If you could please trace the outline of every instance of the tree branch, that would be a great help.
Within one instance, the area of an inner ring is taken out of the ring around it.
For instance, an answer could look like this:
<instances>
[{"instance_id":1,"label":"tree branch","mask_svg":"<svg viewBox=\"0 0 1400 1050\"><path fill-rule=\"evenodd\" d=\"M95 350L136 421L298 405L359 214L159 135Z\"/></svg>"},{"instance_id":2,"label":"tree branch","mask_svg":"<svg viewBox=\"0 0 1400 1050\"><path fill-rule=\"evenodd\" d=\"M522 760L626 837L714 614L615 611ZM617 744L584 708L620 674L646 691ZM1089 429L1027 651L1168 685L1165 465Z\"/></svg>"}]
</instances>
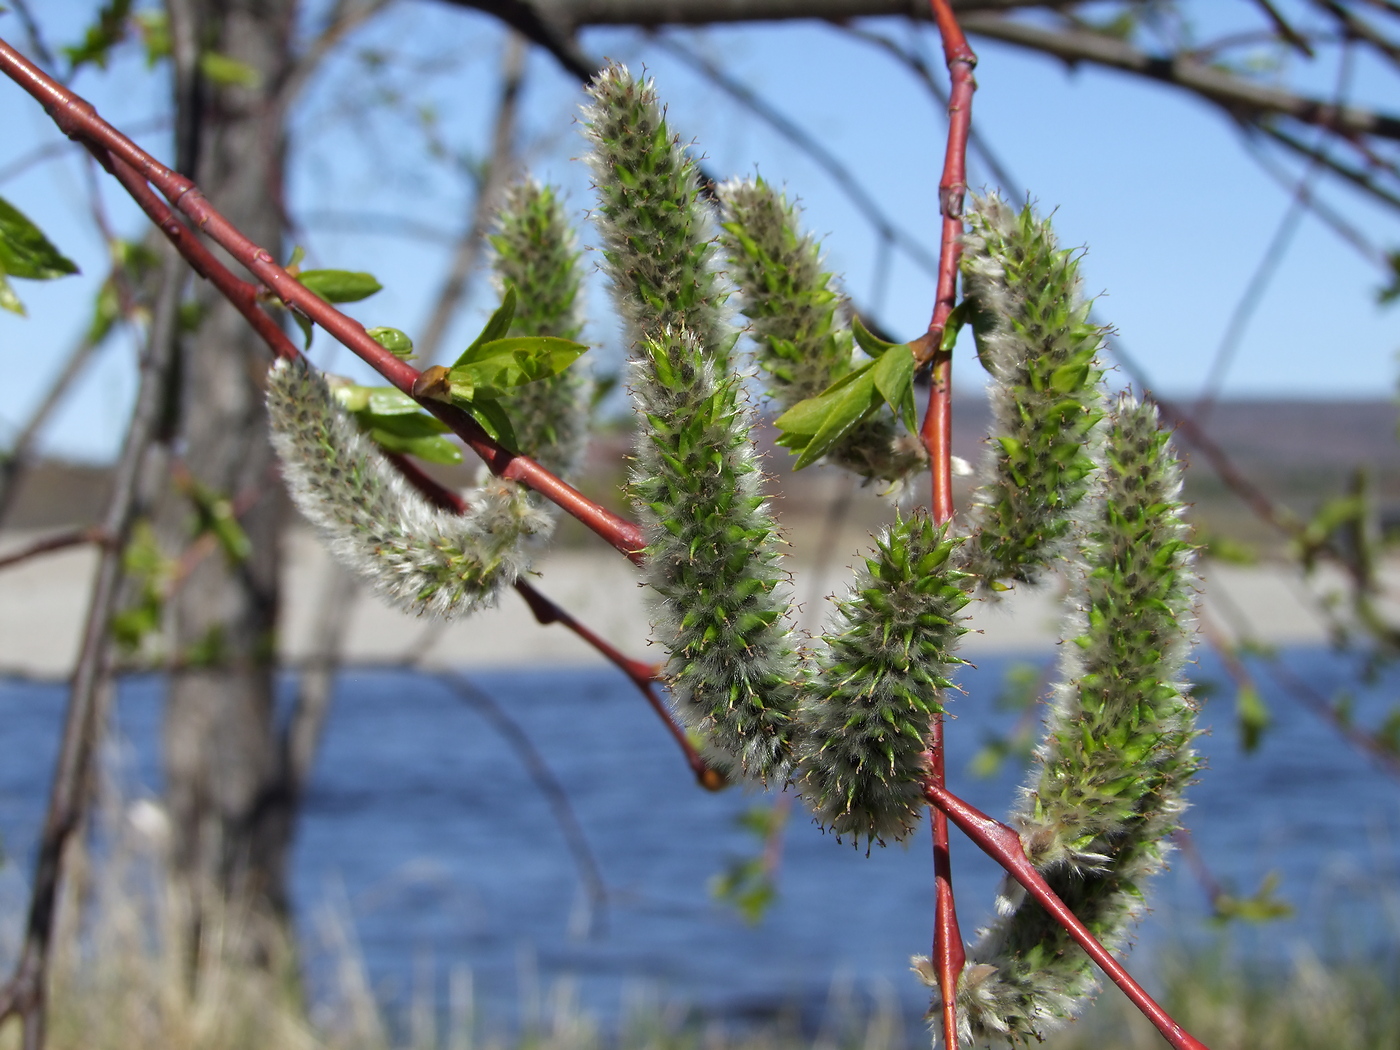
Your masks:
<instances>
[{"instance_id":1,"label":"tree branch","mask_svg":"<svg viewBox=\"0 0 1400 1050\"><path fill-rule=\"evenodd\" d=\"M83 139L120 179L123 162L134 170L122 181L154 219L153 194L144 202L136 184L144 179L159 190L173 206L241 263L283 302L316 323L405 393L412 395L421 373L380 346L360 324L308 290L276 263L270 252L249 240L208 202L192 181L163 165L99 117L93 106L50 78L5 42L0 40L0 69L40 102L65 134ZM457 433L496 475L526 485L566 511L635 562L644 560L645 543L640 527L593 502L528 457L511 452L489 437L465 410L445 402L420 397L420 403ZM260 312L239 302L243 296L231 285L244 284L228 273L227 289L214 278L224 269L190 234L172 215L160 227L203 276L209 276L252 322ZM296 350L279 330L276 336L259 326L259 333L278 354Z\"/></svg>"},{"instance_id":2,"label":"tree branch","mask_svg":"<svg viewBox=\"0 0 1400 1050\"><path fill-rule=\"evenodd\" d=\"M1152 1023L1175 1050L1209 1050L1177 1024L1127 972L1057 896L1027 857L1018 834L1011 828L985 815L941 786L930 781L924 786L927 798L1015 880L1043 907Z\"/></svg>"},{"instance_id":3,"label":"tree branch","mask_svg":"<svg viewBox=\"0 0 1400 1050\"><path fill-rule=\"evenodd\" d=\"M109 634L123 576L123 555L134 521L143 462L158 427L175 353L183 264L173 252L165 260L162 286L142 364L138 397L115 473L114 486L102 528L110 540L99 561L73 681L48 808L40 838L23 945L13 977L0 991L0 1021L17 1013L23 1021L23 1050L39 1050L43 1046L48 969L56 903L67 843L81 820L97 732L98 693L106 675Z\"/></svg>"}]
</instances>

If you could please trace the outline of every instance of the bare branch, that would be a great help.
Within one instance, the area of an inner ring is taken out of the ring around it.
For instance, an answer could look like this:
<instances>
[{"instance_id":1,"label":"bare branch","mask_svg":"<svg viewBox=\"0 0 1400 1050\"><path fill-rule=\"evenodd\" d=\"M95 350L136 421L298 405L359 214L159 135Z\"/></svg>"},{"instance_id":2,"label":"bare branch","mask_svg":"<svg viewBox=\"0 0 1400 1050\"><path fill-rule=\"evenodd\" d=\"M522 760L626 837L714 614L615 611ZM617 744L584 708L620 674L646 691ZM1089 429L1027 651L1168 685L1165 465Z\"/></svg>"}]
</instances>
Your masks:
<instances>
[{"instance_id":1,"label":"bare branch","mask_svg":"<svg viewBox=\"0 0 1400 1050\"><path fill-rule=\"evenodd\" d=\"M109 632L123 574L122 555L134 522L142 467L158 425L174 358L184 266L176 253L169 252L163 268L163 282L142 364L138 397L118 464L102 531L111 539L99 562L68 705L47 813L41 835L22 950L14 975L0 993L0 1020L15 1013L22 1017L24 1050L38 1050L43 1046L48 964L55 910L67 842L80 823L93 752L96 747L98 695L106 676Z\"/></svg>"},{"instance_id":2,"label":"bare branch","mask_svg":"<svg viewBox=\"0 0 1400 1050\"><path fill-rule=\"evenodd\" d=\"M8 568L38 556L92 543L104 544L108 536L100 526L90 526L83 528L65 530L40 538L16 550L0 557L0 569Z\"/></svg>"}]
</instances>

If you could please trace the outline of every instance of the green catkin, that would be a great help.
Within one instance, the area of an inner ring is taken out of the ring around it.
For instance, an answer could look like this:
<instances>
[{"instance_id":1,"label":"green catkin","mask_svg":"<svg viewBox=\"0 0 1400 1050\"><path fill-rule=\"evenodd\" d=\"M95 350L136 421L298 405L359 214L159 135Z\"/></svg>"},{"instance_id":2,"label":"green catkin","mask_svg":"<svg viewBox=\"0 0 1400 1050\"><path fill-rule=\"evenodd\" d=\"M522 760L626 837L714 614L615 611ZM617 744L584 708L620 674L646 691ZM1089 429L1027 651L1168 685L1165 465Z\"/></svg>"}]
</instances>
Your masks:
<instances>
[{"instance_id":1,"label":"green catkin","mask_svg":"<svg viewBox=\"0 0 1400 1050\"><path fill-rule=\"evenodd\" d=\"M581 253L557 193L531 179L510 186L491 243L495 251L494 270L499 284L516 288L518 307L509 333L514 336L550 336L577 341L583 332ZM551 472L567 479L577 474L587 441L590 384L576 367L519 388L502 399L511 417L520 450Z\"/></svg>"},{"instance_id":2,"label":"green catkin","mask_svg":"<svg viewBox=\"0 0 1400 1050\"><path fill-rule=\"evenodd\" d=\"M656 631L671 653L666 671L681 719L704 735L710 747L744 775L774 782L787 777L800 666L790 638L786 576L780 565L780 536L761 494L762 475L751 438L756 423L730 359L736 333L722 315L724 292L713 269L713 223L699 194L695 167L666 126L651 82L638 82L616 65L602 72L591 87L586 128L600 200L595 216L605 247L605 269L633 338L630 380L641 426L630 491L649 540L645 578L661 598Z\"/></svg>"},{"instance_id":3,"label":"green catkin","mask_svg":"<svg viewBox=\"0 0 1400 1050\"><path fill-rule=\"evenodd\" d=\"M1059 248L1049 221L1037 218L1028 206L1018 213L995 195L977 200L969 220L962 265L966 298L974 313L979 358L990 373L994 429L973 508L974 537L967 547L968 567L989 587L1003 580L1036 583L1045 568L1072 545L1080 510L1101 454L1103 406L1098 355L1104 332L1089 321L1089 304L1081 297L1076 252Z\"/></svg>"},{"instance_id":4,"label":"green catkin","mask_svg":"<svg viewBox=\"0 0 1400 1050\"><path fill-rule=\"evenodd\" d=\"M961 542L921 513L898 519L877 541L876 557L869 558L839 612L800 708L799 788L823 826L839 835L850 835L855 846L905 838L916 825L926 804L922 782L927 773L927 738L931 717L942 710L939 692L952 686L944 674L959 661L952 653L959 636L965 633L960 614L969 599L960 583L964 575L950 568L950 557Z\"/></svg>"},{"instance_id":5,"label":"green catkin","mask_svg":"<svg viewBox=\"0 0 1400 1050\"><path fill-rule=\"evenodd\" d=\"M1199 766L1192 749L1194 709L1182 674L1190 652L1196 582L1181 502L1179 467L1153 408L1124 397L1108 430L1103 480L1074 587L1077 608L1070 618L1045 739L1037 753L1039 766L1013 818L1029 858L1067 905L1111 951L1122 949L1143 906L1144 882L1161 868L1184 806L1183 790ZM1040 906L1019 893L1007 893L998 903L1003 916L980 933L959 986L959 1012L965 1036L983 1042L993 1037L1036 1038L1067 1020L1097 987L1091 961Z\"/></svg>"},{"instance_id":6,"label":"green catkin","mask_svg":"<svg viewBox=\"0 0 1400 1050\"><path fill-rule=\"evenodd\" d=\"M844 302L831 273L823 272L820 245L800 228L798 208L761 179L729 181L719 188L724 217L722 238L730 264L730 274L740 291L740 309L750 322L758 363L768 377L770 394L781 411L817 395L853 368L853 339ZM908 434L892 415L883 411L857 425L826 454L826 460L869 479L901 484L913 473L927 466L927 454L918 436Z\"/></svg>"},{"instance_id":7,"label":"green catkin","mask_svg":"<svg viewBox=\"0 0 1400 1050\"><path fill-rule=\"evenodd\" d=\"M694 335L721 373L727 372L737 332L725 319L724 304L727 293L715 269L715 227L710 210L700 195L698 170L668 127L652 82L635 80L624 66L611 65L598 74L588 89L592 102L584 108L585 134L591 146L588 156L599 198L596 216L614 299L634 345L683 329Z\"/></svg>"},{"instance_id":8,"label":"green catkin","mask_svg":"<svg viewBox=\"0 0 1400 1050\"><path fill-rule=\"evenodd\" d=\"M268 373L267 399L272 442L279 455L287 488L302 514L315 526L329 550L347 569L370 583L391 605L416 614L456 618L489 604L527 568L521 545L524 538L549 531L549 519L530 505L524 489L514 483L492 478L467 494L468 512L460 515L437 509L414 491L336 401L322 376L299 360L277 360Z\"/></svg>"}]
</instances>

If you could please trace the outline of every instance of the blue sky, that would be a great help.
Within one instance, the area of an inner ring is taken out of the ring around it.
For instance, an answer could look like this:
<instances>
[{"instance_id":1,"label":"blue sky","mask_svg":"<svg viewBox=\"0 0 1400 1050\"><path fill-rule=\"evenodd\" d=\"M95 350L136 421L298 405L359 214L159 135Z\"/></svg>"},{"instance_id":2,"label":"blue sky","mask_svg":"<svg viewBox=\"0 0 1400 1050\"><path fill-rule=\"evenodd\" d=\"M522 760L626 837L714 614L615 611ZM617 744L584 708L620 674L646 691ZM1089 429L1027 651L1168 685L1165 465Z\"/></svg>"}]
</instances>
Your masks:
<instances>
[{"instance_id":1,"label":"blue sky","mask_svg":"<svg viewBox=\"0 0 1400 1050\"><path fill-rule=\"evenodd\" d=\"M1250 160L1228 120L1203 103L1120 74L1081 69L974 39L981 58L973 118L1023 188L1054 216L1063 243L1086 246L1085 287L1162 392L1180 396L1200 390L1230 315L1289 204L1289 195ZM489 18L421 0L406 1L356 34L343 55L322 71L296 112L291 202L298 214L387 215L428 225L449 238L463 223L470 197L463 181L428 159L414 113L426 105L438 114L438 134L455 149L482 149L491 117L501 35ZM828 25L804 24L714 30L681 35L835 151L901 227L936 250L936 192L945 132L942 114L921 85L883 52ZM1379 272L1312 217L1302 221L1225 379L1227 396L1389 397L1395 385L1398 314L1376 308ZM887 328L907 338L923 330L932 301L932 279L896 251L881 281L877 237L831 179L810 159L644 35L611 29L584 35L587 51L648 67L669 105L673 126L702 150L716 175L759 172L801 198L835 268L859 303L872 305ZM19 283L30 318L0 317L0 440L8 440L81 330L104 262L79 157L73 150L0 183L0 193L34 218L84 269L84 277L46 284ZM366 321L415 331L423 325L449 251L439 240L353 235L310 222L299 236L315 265L371 270L387 290L356 309ZM575 120L580 90L543 55L534 55L528 69L523 138L537 175L562 183L579 213L591 202ZM114 340L45 438L49 452L99 459L116 447L132 391L132 347ZM119 127L152 123L165 113L163 77L148 73L133 49L105 72L85 69L73 85ZM0 169L59 135L38 107L13 86L0 85ZM1400 244L1397 220L1324 178L1324 194L1384 248ZM363 114L356 104L381 88L352 55L371 47L419 69L385 79L404 101ZM45 29L53 43L75 42L97 4L86 0L53 0L40 6ZM619 340L598 281L594 290L591 333L601 365L615 366ZM493 303L489 289L480 283L449 344L466 344ZM114 228L137 236L142 219L111 184L101 191ZM872 19L869 27L938 54L933 32ZM322 364L354 374L357 364L321 335L313 351ZM979 368L963 345L954 379L962 392L980 388ZM1384 97L1385 82L1363 63L1356 72L1356 97ZM1336 73L1323 66L1307 75L1324 95ZM142 144L165 157L164 134L150 131ZM22 42L17 21L4 15L0 35ZM974 163L973 186L987 186L988 174Z\"/></svg>"}]
</instances>

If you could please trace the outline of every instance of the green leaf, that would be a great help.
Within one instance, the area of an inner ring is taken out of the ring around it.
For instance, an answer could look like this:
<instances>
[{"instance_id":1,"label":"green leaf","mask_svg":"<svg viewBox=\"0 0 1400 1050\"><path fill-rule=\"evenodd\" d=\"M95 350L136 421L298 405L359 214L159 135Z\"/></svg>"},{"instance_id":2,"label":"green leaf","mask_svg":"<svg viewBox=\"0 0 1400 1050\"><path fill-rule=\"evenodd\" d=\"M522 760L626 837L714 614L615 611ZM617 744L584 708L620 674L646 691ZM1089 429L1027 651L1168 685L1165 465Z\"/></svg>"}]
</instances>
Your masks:
<instances>
[{"instance_id":1,"label":"green leaf","mask_svg":"<svg viewBox=\"0 0 1400 1050\"><path fill-rule=\"evenodd\" d=\"M891 343L883 341L869 332L858 316L852 316L852 332L858 345L872 358L879 358L887 351L897 346L904 346L908 344Z\"/></svg>"},{"instance_id":2,"label":"green leaf","mask_svg":"<svg viewBox=\"0 0 1400 1050\"><path fill-rule=\"evenodd\" d=\"M379 428L374 428L367 431L372 440L388 451L402 454L411 455L428 462L444 464L458 464L463 460L461 449L449 439L438 435L414 437L407 437Z\"/></svg>"},{"instance_id":3,"label":"green leaf","mask_svg":"<svg viewBox=\"0 0 1400 1050\"><path fill-rule=\"evenodd\" d=\"M251 66L218 52L208 51L200 56L199 65L201 71L207 80L216 85L225 87L238 86L256 89L262 83L261 74Z\"/></svg>"},{"instance_id":4,"label":"green leaf","mask_svg":"<svg viewBox=\"0 0 1400 1050\"><path fill-rule=\"evenodd\" d=\"M42 280L53 279L77 273L79 267L59 252L30 219L0 196L0 272L15 278Z\"/></svg>"},{"instance_id":5,"label":"green leaf","mask_svg":"<svg viewBox=\"0 0 1400 1050\"><path fill-rule=\"evenodd\" d=\"M968 323L971 311L970 301L965 299L953 308L948 317L940 341L940 350L946 353L952 351L962 328Z\"/></svg>"},{"instance_id":6,"label":"green leaf","mask_svg":"<svg viewBox=\"0 0 1400 1050\"><path fill-rule=\"evenodd\" d=\"M817 432L803 447L793 470L799 470L817 461L853 427L880 403L880 395L876 392L873 378L868 373L859 380L844 387L833 398L826 416Z\"/></svg>"},{"instance_id":7,"label":"green leaf","mask_svg":"<svg viewBox=\"0 0 1400 1050\"><path fill-rule=\"evenodd\" d=\"M169 57L172 52L168 18L165 12L138 12L133 17L143 40L147 68L151 69L161 60Z\"/></svg>"},{"instance_id":8,"label":"green leaf","mask_svg":"<svg viewBox=\"0 0 1400 1050\"><path fill-rule=\"evenodd\" d=\"M111 49L123 40L126 34L127 20L131 6L131 0L111 0L99 12L94 23L87 28L82 42L75 46L65 46L60 49L70 63L69 77L85 64L93 64L105 70Z\"/></svg>"},{"instance_id":9,"label":"green leaf","mask_svg":"<svg viewBox=\"0 0 1400 1050\"><path fill-rule=\"evenodd\" d=\"M413 414L377 414L371 410L354 413L356 419L364 429L379 430L397 437L411 439L439 435L449 432L448 426L435 417L420 411Z\"/></svg>"},{"instance_id":10,"label":"green leaf","mask_svg":"<svg viewBox=\"0 0 1400 1050\"><path fill-rule=\"evenodd\" d=\"M3 272L0 272L0 308L22 316L27 315L23 304L14 291Z\"/></svg>"},{"instance_id":11,"label":"green leaf","mask_svg":"<svg viewBox=\"0 0 1400 1050\"><path fill-rule=\"evenodd\" d=\"M789 434L796 435L814 436L820 429L828 414L832 400L841 390L853 383L865 380L876 362L866 362L837 380L818 395L798 402L775 420L775 426ZM790 442L780 439L778 443L791 446Z\"/></svg>"},{"instance_id":12,"label":"green leaf","mask_svg":"<svg viewBox=\"0 0 1400 1050\"><path fill-rule=\"evenodd\" d=\"M291 313L293 319L302 333L304 338L304 345L303 349L309 349L312 342L314 331L314 326L312 321L299 311L293 310Z\"/></svg>"},{"instance_id":13,"label":"green leaf","mask_svg":"<svg viewBox=\"0 0 1400 1050\"><path fill-rule=\"evenodd\" d=\"M324 269L303 271L296 279L315 294L331 303L353 302L365 299L381 290L382 286L370 273Z\"/></svg>"},{"instance_id":14,"label":"green leaf","mask_svg":"<svg viewBox=\"0 0 1400 1050\"><path fill-rule=\"evenodd\" d=\"M1271 714L1256 688L1250 685L1242 685L1237 692L1235 710L1237 722L1240 731L1242 749L1247 753L1255 751L1271 722Z\"/></svg>"},{"instance_id":15,"label":"green leaf","mask_svg":"<svg viewBox=\"0 0 1400 1050\"><path fill-rule=\"evenodd\" d=\"M586 345L555 337L519 336L474 343L448 372L454 388L458 385L469 386L473 392L467 398L495 398L516 387L561 373L588 349Z\"/></svg>"},{"instance_id":16,"label":"green leaf","mask_svg":"<svg viewBox=\"0 0 1400 1050\"><path fill-rule=\"evenodd\" d=\"M477 398L464 406L474 417L487 433L499 443L513 452L518 450L518 442L510 420L499 401L487 398Z\"/></svg>"},{"instance_id":17,"label":"green leaf","mask_svg":"<svg viewBox=\"0 0 1400 1050\"><path fill-rule=\"evenodd\" d=\"M915 366L912 350L905 344L900 344L905 348L903 353L886 353L876 361L871 371L875 387L896 415L902 417L906 426L911 432L917 429L912 383Z\"/></svg>"},{"instance_id":18,"label":"green leaf","mask_svg":"<svg viewBox=\"0 0 1400 1050\"><path fill-rule=\"evenodd\" d=\"M501 339L507 336L516 311L517 296L513 285L507 285L501 306L494 312L480 333L454 364L454 368L474 360L473 356L483 344Z\"/></svg>"},{"instance_id":19,"label":"green leaf","mask_svg":"<svg viewBox=\"0 0 1400 1050\"><path fill-rule=\"evenodd\" d=\"M367 330L367 334L393 355L402 360L407 360L412 357L413 347L412 340L402 331L391 327L376 327Z\"/></svg>"}]
</instances>

